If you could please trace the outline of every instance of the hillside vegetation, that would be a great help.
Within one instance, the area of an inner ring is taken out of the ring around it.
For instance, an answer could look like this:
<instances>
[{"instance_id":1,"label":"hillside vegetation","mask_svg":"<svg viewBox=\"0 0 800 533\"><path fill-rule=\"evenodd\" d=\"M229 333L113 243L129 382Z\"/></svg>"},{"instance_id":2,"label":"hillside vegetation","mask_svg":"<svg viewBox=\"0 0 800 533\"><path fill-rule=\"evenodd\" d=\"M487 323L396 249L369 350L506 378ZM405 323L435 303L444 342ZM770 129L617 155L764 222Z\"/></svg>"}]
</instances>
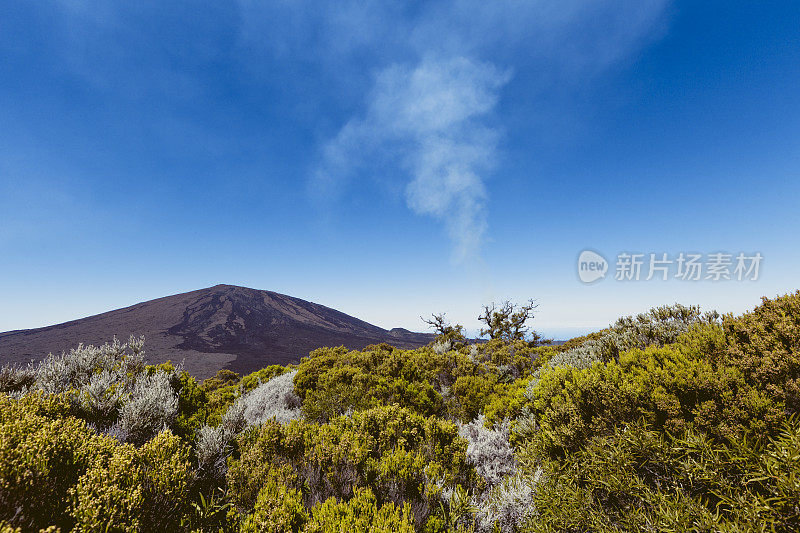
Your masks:
<instances>
[{"instance_id":1,"label":"hillside vegetation","mask_svg":"<svg viewBox=\"0 0 800 533\"><path fill-rule=\"evenodd\" d=\"M359 350L331 347L314 350L297 365L268 367L244 377L225 370L201 383L173 364L145 365L143 339L77 348L29 367L6 367L0 370L0 531L409 532L667 531L800 531L800 291L770 300L742 316L701 314L698 308L676 305L621 319L605 330L555 346L548 346L524 324L532 307L485 308L487 343L472 344L440 315L431 320L438 340L420 349L401 350L382 343Z\"/></svg>"}]
</instances>

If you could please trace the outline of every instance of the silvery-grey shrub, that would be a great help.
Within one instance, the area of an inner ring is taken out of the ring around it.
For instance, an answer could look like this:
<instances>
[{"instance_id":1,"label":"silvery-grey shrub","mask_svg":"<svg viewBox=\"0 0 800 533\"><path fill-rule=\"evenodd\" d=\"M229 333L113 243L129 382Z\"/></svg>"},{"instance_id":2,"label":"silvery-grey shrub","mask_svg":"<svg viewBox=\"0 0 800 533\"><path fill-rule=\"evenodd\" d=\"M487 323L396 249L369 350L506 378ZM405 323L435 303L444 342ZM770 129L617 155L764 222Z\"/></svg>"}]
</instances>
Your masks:
<instances>
[{"instance_id":1,"label":"silvery-grey shrub","mask_svg":"<svg viewBox=\"0 0 800 533\"><path fill-rule=\"evenodd\" d=\"M119 412L119 424L122 431L126 434L129 441L138 444L142 443L154 436L164 428L169 428L175 421L178 411L178 395L171 383L172 379L171 373L163 372L158 372L152 375L142 374L136 379L130 398L122 406Z\"/></svg>"},{"instance_id":2,"label":"silvery-grey shrub","mask_svg":"<svg viewBox=\"0 0 800 533\"><path fill-rule=\"evenodd\" d=\"M242 414L247 426L257 425L272 419L284 423L300 418L301 414L300 408L301 400L294 390L293 379L298 371L294 370L275 377L260 385L253 390L243 395L236 400L235 404L240 404L237 408L242 409Z\"/></svg>"},{"instance_id":3,"label":"silvery-grey shrub","mask_svg":"<svg viewBox=\"0 0 800 533\"><path fill-rule=\"evenodd\" d=\"M537 470L534 476L526 476L520 473L505 477L500 483L489 489L488 494L484 495L476 505L477 509L475 516L475 530L479 533L488 533L498 530L502 532L515 532L536 514L534 499L541 475L541 470Z\"/></svg>"},{"instance_id":4,"label":"silvery-grey shrub","mask_svg":"<svg viewBox=\"0 0 800 533\"><path fill-rule=\"evenodd\" d=\"M0 370L0 392L5 393L25 393L32 387L36 379L36 368L32 365L21 366L17 365L4 365Z\"/></svg>"},{"instance_id":5,"label":"silvery-grey shrub","mask_svg":"<svg viewBox=\"0 0 800 533\"><path fill-rule=\"evenodd\" d=\"M493 532L497 526L501 532L515 531L517 527L534 514L534 499L537 477L526 477L517 472L517 462L510 441L510 424L507 419L491 428L486 428L484 415L467 424L459 424L459 435L468 442L467 459L473 466L476 472L486 480L488 488L482 493L474 496L470 505L476 533ZM454 495L452 489L442 490L442 498L452 504Z\"/></svg>"},{"instance_id":6,"label":"silvery-grey shrub","mask_svg":"<svg viewBox=\"0 0 800 533\"><path fill-rule=\"evenodd\" d=\"M485 426L485 418L483 414L468 424L459 424L459 435L468 442L466 455L468 460L474 467L476 472L484 478L490 487L496 485L509 475L513 475L516 470L516 462L513 449L509 442L510 432L509 421L505 420L490 429Z\"/></svg>"},{"instance_id":7,"label":"silvery-grey shrub","mask_svg":"<svg viewBox=\"0 0 800 533\"><path fill-rule=\"evenodd\" d=\"M553 367L572 367L578 369L590 368L595 363L601 361L600 354L602 348L599 341L591 339L577 347L557 354L548 361L548 364Z\"/></svg>"},{"instance_id":8,"label":"silvery-grey shrub","mask_svg":"<svg viewBox=\"0 0 800 533\"><path fill-rule=\"evenodd\" d=\"M207 478L220 482L224 479L227 470L226 461L231 451L231 442L234 436L226 432L222 424L215 427L205 425L200 428L197 433L196 455L197 455L199 471Z\"/></svg>"},{"instance_id":9,"label":"silvery-grey shrub","mask_svg":"<svg viewBox=\"0 0 800 533\"><path fill-rule=\"evenodd\" d=\"M88 383L81 387L76 396L79 405L86 418L102 427L114 421L117 413L129 395L127 377L118 369L111 370L105 369L92 375Z\"/></svg>"},{"instance_id":10,"label":"silvery-grey shrub","mask_svg":"<svg viewBox=\"0 0 800 533\"><path fill-rule=\"evenodd\" d=\"M678 337L695 324L716 323L721 319L719 313L715 311L701 313L699 306L686 306L679 304L652 308L646 313L620 318L611 328L616 335L615 341L620 351L635 348L644 348L651 345L662 345L674 343Z\"/></svg>"},{"instance_id":11,"label":"silvery-grey shrub","mask_svg":"<svg viewBox=\"0 0 800 533\"><path fill-rule=\"evenodd\" d=\"M438 355L442 355L450 351L452 347L452 342L448 339L443 340L435 342L432 347L433 351Z\"/></svg>"},{"instance_id":12,"label":"silvery-grey shrub","mask_svg":"<svg viewBox=\"0 0 800 533\"><path fill-rule=\"evenodd\" d=\"M271 419L283 424L301 417L301 400L294 390L293 379L298 371L294 370L273 378L238 398L225 412L219 425L215 427L205 426L201 427L197 436L197 452L199 466L202 472L215 479L225 478L226 460L231 450L231 442L247 427L261 424Z\"/></svg>"},{"instance_id":13,"label":"silvery-grey shrub","mask_svg":"<svg viewBox=\"0 0 800 533\"><path fill-rule=\"evenodd\" d=\"M95 374L104 370L112 371L117 370L123 375L139 373L144 368L143 357L144 337L136 338L131 336L128 343L120 343L115 337L111 343L106 343L100 347L80 345L60 355L51 354L40 362L36 370L36 379L32 388L43 392L56 394L81 388L89 383Z\"/></svg>"}]
</instances>

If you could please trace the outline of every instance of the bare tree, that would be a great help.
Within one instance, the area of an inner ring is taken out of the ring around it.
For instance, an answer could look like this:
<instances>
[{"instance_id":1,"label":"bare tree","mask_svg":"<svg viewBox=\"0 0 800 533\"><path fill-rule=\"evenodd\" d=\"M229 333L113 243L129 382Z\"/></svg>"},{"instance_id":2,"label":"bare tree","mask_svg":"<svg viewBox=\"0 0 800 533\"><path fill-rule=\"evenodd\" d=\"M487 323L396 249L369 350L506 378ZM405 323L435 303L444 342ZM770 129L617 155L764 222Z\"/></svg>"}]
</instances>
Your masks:
<instances>
[{"instance_id":1,"label":"bare tree","mask_svg":"<svg viewBox=\"0 0 800 533\"><path fill-rule=\"evenodd\" d=\"M422 321L426 323L436 333L436 342L448 341L455 346L459 344L463 346L467 341L463 331L463 326L458 324L452 325L445 319L445 313L432 314L430 320L420 316Z\"/></svg>"},{"instance_id":2,"label":"bare tree","mask_svg":"<svg viewBox=\"0 0 800 533\"><path fill-rule=\"evenodd\" d=\"M506 300L499 307L494 303L483 306L483 313L477 318L487 326L481 329L481 336L487 335L492 339L500 339L508 341L515 340L527 340L536 344L544 343L541 337L537 332L532 332L527 324L534 316L534 310L539 306L532 299L522 306ZM528 337L530 332L530 340Z\"/></svg>"}]
</instances>

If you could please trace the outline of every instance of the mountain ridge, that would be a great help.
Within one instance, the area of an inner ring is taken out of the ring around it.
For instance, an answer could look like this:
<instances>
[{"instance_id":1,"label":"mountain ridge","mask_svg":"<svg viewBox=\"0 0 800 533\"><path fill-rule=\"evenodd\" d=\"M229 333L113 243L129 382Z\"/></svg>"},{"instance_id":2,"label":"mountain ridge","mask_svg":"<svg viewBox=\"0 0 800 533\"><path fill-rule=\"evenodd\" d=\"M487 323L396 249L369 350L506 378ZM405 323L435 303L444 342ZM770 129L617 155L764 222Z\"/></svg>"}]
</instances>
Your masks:
<instances>
[{"instance_id":1,"label":"mountain ridge","mask_svg":"<svg viewBox=\"0 0 800 533\"><path fill-rule=\"evenodd\" d=\"M432 334L411 332L402 328L384 329L326 306L276 292L232 285L220 284L215 286L158 298L83 318L44 327L0 333L0 362L21 364L40 359L50 353L59 353L80 344L102 344L115 336L122 341L132 334L146 336L146 358L153 362L183 362L187 371L199 377L208 377L223 367L241 373L250 372L271 364L285 364L297 361L317 347L342 345L354 349L385 342L401 348L412 348L424 345L433 339Z\"/></svg>"}]
</instances>

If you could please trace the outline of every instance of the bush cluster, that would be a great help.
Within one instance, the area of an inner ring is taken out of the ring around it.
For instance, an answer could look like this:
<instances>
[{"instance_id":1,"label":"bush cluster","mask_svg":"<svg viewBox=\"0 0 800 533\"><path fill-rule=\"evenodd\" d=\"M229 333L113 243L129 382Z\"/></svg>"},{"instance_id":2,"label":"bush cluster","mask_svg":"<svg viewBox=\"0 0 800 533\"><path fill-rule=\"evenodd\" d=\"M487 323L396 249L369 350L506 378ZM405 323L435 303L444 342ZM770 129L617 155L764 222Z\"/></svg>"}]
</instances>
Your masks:
<instances>
[{"instance_id":1,"label":"bush cluster","mask_svg":"<svg viewBox=\"0 0 800 533\"><path fill-rule=\"evenodd\" d=\"M358 488L369 488L381 504L408 505L419 526L436 509L438 493L430 481L435 480L445 486L477 487L478 481L466 458L467 443L459 436L457 427L452 423L431 417L426 418L407 409L395 405L354 412L351 416L341 416L323 424L299 420L282 425L272 420L244 433L238 443L240 456L229 463L228 484L233 501L243 511L253 508L261 488L277 475L275 471L290 467L281 474L284 483L298 492L305 506L310 509L330 499L349 500Z\"/></svg>"},{"instance_id":2,"label":"bush cluster","mask_svg":"<svg viewBox=\"0 0 800 533\"><path fill-rule=\"evenodd\" d=\"M527 395L530 401L525 412L526 423L519 424L547 453L560 455L580 448L591 437L609 433L622 424L643 419L656 428L675 434L694 427L718 438L739 436L749 433L773 434L792 410L792 391L797 379L800 355L777 340L785 337L790 332L777 330L763 318L766 309L762 307L737 319L726 316L722 325L711 319L694 322L673 338L674 328L668 328L668 335L662 339L647 332L648 346L628 349L607 362L599 361L589 367L568 365L548 368L528 384ZM748 353L760 353L765 367L774 362L774 370L769 379L750 370ZM762 326L761 335L754 334L747 343L742 328L752 328L753 320ZM798 295L778 299L778 307L791 305ZM757 349L753 343L763 343Z\"/></svg>"},{"instance_id":3,"label":"bush cluster","mask_svg":"<svg viewBox=\"0 0 800 533\"><path fill-rule=\"evenodd\" d=\"M621 319L607 329L557 346L541 346L541 338L520 328L534 307L489 309L485 315L495 327L489 341L471 345L460 328L433 316L439 337L430 345L413 351L378 345L359 350L331 347L316 350L294 367L271 366L244 377L224 369L202 383L172 364L145 365L142 339L79 347L31 366L0 368L0 531L7 531L384 532L667 531L798 531L800 518L800 291L769 300L742 316L702 314L698 308L676 305Z\"/></svg>"}]
</instances>

